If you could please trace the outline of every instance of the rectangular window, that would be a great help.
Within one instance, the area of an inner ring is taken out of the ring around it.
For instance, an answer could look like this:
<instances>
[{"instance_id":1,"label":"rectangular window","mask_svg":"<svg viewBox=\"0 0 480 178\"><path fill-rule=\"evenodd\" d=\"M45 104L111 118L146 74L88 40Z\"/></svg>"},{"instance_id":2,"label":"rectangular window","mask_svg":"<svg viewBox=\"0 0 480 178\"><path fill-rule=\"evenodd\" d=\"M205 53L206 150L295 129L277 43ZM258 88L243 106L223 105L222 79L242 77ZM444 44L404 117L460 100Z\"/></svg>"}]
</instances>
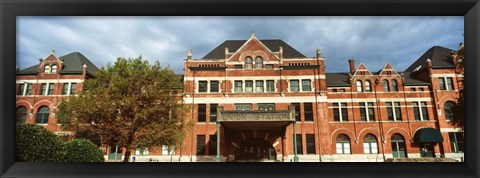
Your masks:
<instances>
[{"instance_id":1,"label":"rectangular window","mask_svg":"<svg viewBox=\"0 0 480 178\"><path fill-rule=\"evenodd\" d=\"M332 89L332 92L336 93L337 91L337 89Z\"/></svg>"},{"instance_id":2,"label":"rectangular window","mask_svg":"<svg viewBox=\"0 0 480 178\"><path fill-rule=\"evenodd\" d=\"M296 134L296 138L297 150L297 154L302 155L303 153L302 147L303 149L302 142L302 134Z\"/></svg>"},{"instance_id":3,"label":"rectangular window","mask_svg":"<svg viewBox=\"0 0 480 178\"><path fill-rule=\"evenodd\" d=\"M47 95L47 84L46 83L42 83L41 86L41 92L43 95Z\"/></svg>"},{"instance_id":4,"label":"rectangular window","mask_svg":"<svg viewBox=\"0 0 480 178\"><path fill-rule=\"evenodd\" d=\"M345 92L345 89L340 89L340 92L343 93Z\"/></svg>"},{"instance_id":5,"label":"rectangular window","mask_svg":"<svg viewBox=\"0 0 480 178\"><path fill-rule=\"evenodd\" d=\"M304 103L304 120L307 121L313 121L313 108L312 103Z\"/></svg>"},{"instance_id":6,"label":"rectangular window","mask_svg":"<svg viewBox=\"0 0 480 178\"><path fill-rule=\"evenodd\" d=\"M291 104L295 106L295 117L296 121L301 121L300 112L300 103L293 103Z\"/></svg>"},{"instance_id":7,"label":"rectangular window","mask_svg":"<svg viewBox=\"0 0 480 178\"><path fill-rule=\"evenodd\" d=\"M50 83L48 87L48 95L53 95L54 84L52 83Z\"/></svg>"},{"instance_id":8,"label":"rectangular window","mask_svg":"<svg viewBox=\"0 0 480 178\"><path fill-rule=\"evenodd\" d=\"M311 91L311 80L307 79L303 79L305 80L302 80L302 91Z\"/></svg>"},{"instance_id":9,"label":"rectangular window","mask_svg":"<svg viewBox=\"0 0 480 178\"><path fill-rule=\"evenodd\" d=\"M234 69L242 69L242 65L234 65Z\"/></svg>"},{"instance_id":10,"label":"rectangular window","mask_svg":"<svg viewBox=\"0 0 480 178\"><path fill-rule=\"evenodd\" d=\"M416 88L413 88L412 86L411 91L416 91Z\"/></svg>"},{"instance_id":11,"label":"rectangular window","mask_svg":"<svg viewBox=\"0 0 480 178\"><path fill-rule=\"evenodd\" d=\"M452 152L457 153L464 152L464 138L463 133L459 132L449 132L449 138Z\"/></svg>"},{"instance_id":12,"label":"rectangular window","mask_svg":"<svg viewBox=\"0 0 480 178\"><path fill-rule=\"evenodd\" d=\"M306 142L307 154L315 154L315 145L314 134L306 134Z\"/></svg>"},{"instance_id":13,"label":"rectangular window","mask_svg":"<svg viewBox=\"0 0 480 178\"><path fill-rule=\"evenodd\" d=\"M451 77L447 77L447 88L448 86L447 90L454 90L453 82L453 78Z\"/></svg>"},{"instance_id":14,"label":"rectangular window","mask_svg":"<svg viewBox=\"0 0 480 178\"><path fill-rule=\"evenodd\" d=\"M169 150L168 146L166 145L162 145L162 151L161 155L172 155L173 153L173 151Z\"/></svg>"},{"instance_id":15,"label":"rectangular window","mask_svg":"<svg viewBox=\"0 0 480 178\"><path fill-rule=\"evenodd\" d=\"M18 87L17 95L24 95L24 90L25 84L24 83L20 83Z\"/></svg>"},{"instance_id":16,"label":"rectangular window","mask_svg":"<svg viewBox=\"0 0 480 178\"><path fill-rule=\"evenodd\" d=\"M274 92L275 90L274 81L272 80L267 80L266 83L266 91L269 92Z\"/></svg>"},{"instance_id":17,"label":"rectangular window","mask_svg":"<svg viewBox=\"0 0 480 178\"><path fill-rule=\"evenodd\" d=\"M273 69L274 67L274 65L272 64L266 64L265 67L266 65L266 69Z\"/></svg>"},{"instance_id":18,"label":"rectangular window","mask_svg":"<svg viewBox=\"0 0 480 178\"><path fill-rule=\"evenodd\" d=\"M333 109L334 122L335 121L341 121L341 114L340 110L339 105L338 103L332 103Z\"/></svg>"},{"instance_id":19,"label":"rectangular window","mask_svg":"<svg viewBox=\"0 0 480 178\"><path fill-rule=\"evenodd\" d=\"M263 87L264 89L263 82L263 81L258 80L254 83L256 83L256 90L254 91L259 92L263 92Z\"/></svg>"},{"instance_id":20,"label":"rectangular window","mask_svg":"<svg viewBox=\"0 0 480 178\"><path fill-rule=\"evenodd\" d=\"M197 120L197 122L205 122L206 120L206 104L198 104Z\"/></svg>"},{"instance_id":21,"label":"rectangular window","mask_svg":"<svg viewBox=\"0 0 480 178\"><path fill-rule=\"evenodd\" d=\"M387 114L388 120L393 121L395 120L394 116L393 107L391 102L387 102L386 104L387 110Z\"/></svg>"},{"instance_id":22,"label":"rectangular window","mask_svg":"<svg viewBox=\"0 0 480 178\"><path fill-rule=\"evenodd\" d=\"M423 120L421 118L419 104L418 106L418 102L413 102L412 105L413 103L413 108L415 119L415 120L419 121Z\"/></svg>"},{"instance_id":23,"label":"rectangular window","mask_svg":"<svg viewBox=\"0 0 480 178\"><path fill-rule=\"evenodd\" d=\"M210 92L219 92L219 82L217 81L210 81Z\"/></svg>"},{"instance_id":24,"label":"rectangular window","mask_svg":"<svg viewBox=\"0 0 480 178\"><path fill-rule=\"evenodd\" d=\"M217 120L217 110L218 104L210 104L210 123L216 122Z\"/></svg>"},{"instance_id":25,"label":"rectangular window","mask_svg":"<svg viewBox=\"0 0 480 178\"><path fill-rule=\"evenodd\" d=\"M68 93L68 87L69 83L63 83L62 94L63 95L67 95Z\"/></svg>"},{"instance_id":26,"label":"rectangular window","mask_svg":"<svg viewBox=\"0 0 480 178\"><path fill-rule=\"evenodd\" d=\"M135 155L138 156L144 156L149 155L149 149L147 148L136 148L135 151Z\"/></svg>"},{"instance_id":27,"label":"rectangular window","mask_svg":"<svg viewBox=\"0 0 480 178\"><path fill-rule=\"evenodd\" d=\"M206 81L199 81L199 85L198 92L207 92L208 82Z\"/></svg>"},{"instance_id":28,"label":"rectangular window","mask_svg":"<svg viewBox=\"0 0 480 178\"><path fill-rule=\"evenodd\" d=\"M400 102L394 102L394 106L395 118L396 121L401 121L402 119L402 115L401 111Z\"/></svg>"},{"instance_id":29,"label":"rectangular window","mask_svg":"<svg viewBox=\"0 0 480 178\"><path fill-rule=\"evenodd\" d=\"M266 103L260 103L258 104L257 105L257 109L261 111L274 111L275 109L275 104L273 103L264 104Z\"/></svg>"},{"instance_id":30,"label":"rectangular window","mask_svg":"<svg viewBox=\"0 0 480 178\"><path fill-rule=\"evenodd\" d=\"M216 155L217 153L217 135L209 135L209 155Z\"/></svg>"},{"instance_id":31,"label":"rectangular window","mask_svg":"<svg viewBox=\"0 0 480 178\"><path fill-rule=\"evenodd\" d=\"M25 95L27 95L27 96L31 94L32 88L32 84L28 84L27 82L26 86L27 84L27 89Z\"/></svg>"},{"instance_id":32,"label":"rectangular window","mask_svg":"<svg viewBox=\"0 0 480 178\"><path fill-rule=\"evenodd\" d=\"M240 111L248 111L252 110L252 104L235 104L235 110Z\"/></svg>"},{"instance_id":33,"label":"rectangular window","mask_svg":"<svg viewBox=\"0 0 480 178\"><path fill-rule=\"evenodd\" d=\"M200 155L205 155L205 135L197 135L197 143L196 145L197 149L197 153L195 154Z\"/></svg>"},{"instance_id":34,"label":"rectangular window","mask_svg":"<svg viewBox=\"0 0 480 178\"><path fill-rule=\"evenodd\" d=\"M299 90L299 81L297 80L290 80L290 92L298 92Z\"/></svg>"},{"instance_id":35,"label":"rectangular window","mask_svg":"<svg viewBox=\"0 0 480 178\"><path fill-rule=\"evenodd\" d=\"M75 95L76 91L76 83L71 83L70 89L70 93L71 95Z\"/></svg>"},{"instance_id":36,"label":"rectangular window","mask_svg":"<svg viewBox=\"0 0 480 178\"><path fill-rule=\"evenodd\" d=\"M427 106L426 102L421 102L421 106L422 118L424 120L429 120L428 112L427 107Z\"/></svg>"},{"instance_id":37,"label":"rectangular window","mask_svg":"<svg viewBox=\"0 0 480 178\"><path fill-rule=\"evenodd\" d=\"M235 93L239 93L243 92L243 90L242 81L235 81L234 86L235 90L234 88Z\"/></svg>"},{"instance_id":38,"label":"rectangular window","mask_svg":"<svg viewBox=\"0 0 480 178\"><path fill-rule=\"evenodd\" d=\"M446 90L446 86L445 83L444 78L439 78L438 82L439 80L439 84L440 90Z\"/></svg>"},{"instance_id":39,"label":"rectangular window","mask_svg":"<svg viewBox=\"0 0 480 178\"><path fill-rule=\"evenodd\" d=\"M368 102L367 104L368 108L368 114L369 118L368 116L368 121L375 121L375 113L374 109L373 104L372 102Z\"/></svg>"},{"instance_id":40,"label":"rectangular window","mask_svg":"<svg viewBox=\"0 0 480 178\"><path fill-rule=\"evenodd\" d=\"M424 88L419 88L419 91L424 91Z\"/></svg>"},{"instance_id":41,"label":"rectangular window","mask_svg":"<svg viewBox=\"0 0 480 178\"><path fill-rule=\"evenodd\" d=\"M333 103L334 119L334 121L345 122L343 121L348 121L348 116L347 103L340 103L340 106L339 103Z\"/></svg>"},{"instance_id":42,"label":"rectangular window","mask_svg":"<svg viewBox=\"0 0 480 178\"><path fill-rule=\"evenodd\" d=\"M375 110L374 112L373 102L361 102L359 103L360 107L360 116L362 121L375 121Z\"/></svg>"},{"instance_id":43,"label":"rectangular window","mask_svg":"<svg viewBox=\"0 0 480 178\"><path fill-rule=\"evenodd\" d=\"M245 81L245 92L251 92L249 93L253 92L253 81L249 80L251 81Z\"/></svg>"}]
</instances>

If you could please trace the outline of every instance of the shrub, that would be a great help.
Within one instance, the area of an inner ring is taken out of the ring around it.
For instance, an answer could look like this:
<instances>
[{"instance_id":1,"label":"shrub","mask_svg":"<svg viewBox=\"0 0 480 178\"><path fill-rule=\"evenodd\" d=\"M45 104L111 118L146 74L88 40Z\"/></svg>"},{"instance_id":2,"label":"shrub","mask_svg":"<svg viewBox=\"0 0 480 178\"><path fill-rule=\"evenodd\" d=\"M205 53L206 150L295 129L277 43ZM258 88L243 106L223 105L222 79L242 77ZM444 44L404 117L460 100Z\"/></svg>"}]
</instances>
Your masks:
<instances>
[{"instance_id":1,"label":"shrub","mask_svg":"<svg viewBox=\"0 0 480 178\"><path fill-rule=\"evenodd\" d=\"M90 130L80 130L75 133L75 138L79 139L80 138L86 139L90 141L99 147L101 146L101 139L99 135L94 132Z\"/></svg>"},{"instance_id":2,"label":"shrub","mask_svg":"<svg viewBox=\"0 0 480 178\"><path fill-rule=\"evenodd\" d=\"M74 139L64 144L66 145L65 146L66 153L64 162L103 162L104 160L103 152L93 143L90 141L86 139Z\"/></svg>"},{"instance_id":3,"label":"shrub","mask_svg":"<svg viewBox=\"0 0 480 178\"><path fill-rule=\"evenodd\" d=\"M24 161L29 162L59 162L63 161L64 157L64 148L62 142L58 136L39 125L25 124L27 125L18 125L16 129L16 159L20 162Z\"/></svg>"}]
</instances>

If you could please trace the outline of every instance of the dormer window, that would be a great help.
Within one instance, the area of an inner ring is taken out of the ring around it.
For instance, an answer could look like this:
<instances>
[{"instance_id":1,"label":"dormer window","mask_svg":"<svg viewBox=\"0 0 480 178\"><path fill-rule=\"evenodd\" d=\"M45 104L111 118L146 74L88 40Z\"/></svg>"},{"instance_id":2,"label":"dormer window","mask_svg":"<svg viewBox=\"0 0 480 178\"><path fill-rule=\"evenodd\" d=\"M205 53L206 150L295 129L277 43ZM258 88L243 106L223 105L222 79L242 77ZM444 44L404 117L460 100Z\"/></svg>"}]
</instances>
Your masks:
<instances>
[{"instance_id":1,"label":"dormer window","mask_svg":"<svg viewBox=\"0 0 480 178\"><path fill-rule=\"evenodd\" d=\"M49 65L45 65L44 68L44 73L50 73L51 70Z\"/></svg>"},{"instance_id":2,"label":"dormer window","mask_svg":"<svg viewBox=\"0 0 480 178\"><path fill-rule=\"evenodd\" d=\"M252 69L252 58L250 57L246 57L245 62L245 68L248 69Z\"/></svg>"},{"instance_id":3,"label":"dormer window","mask_svg":"<svg viewBox=\"0 0 480 178\"><path fill-rule=\"evenodd\" d=\"M57 71L57 65L52 65L51 69L51 73L56 73Z\"/></svg>"}]
</instances>

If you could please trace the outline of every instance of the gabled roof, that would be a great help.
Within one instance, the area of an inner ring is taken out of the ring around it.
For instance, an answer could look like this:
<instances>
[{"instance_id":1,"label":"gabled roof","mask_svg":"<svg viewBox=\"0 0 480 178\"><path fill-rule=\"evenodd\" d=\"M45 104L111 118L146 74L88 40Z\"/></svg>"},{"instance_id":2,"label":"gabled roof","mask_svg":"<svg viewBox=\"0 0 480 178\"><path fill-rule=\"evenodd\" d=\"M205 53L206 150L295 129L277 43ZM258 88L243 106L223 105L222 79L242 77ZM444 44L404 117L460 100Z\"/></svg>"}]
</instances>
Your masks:
<instances>
[{"instance_id":1,"label":"gabled roof","mask_svg":"<svg viewBox=\"0 0 480 178\"><path fill-rule=\"evenodd\" d=\"M453 59L451 54L452 50L454 52L456 51L454 50L439 46L435 46L429 49L422 55L410 66L405 70L405 72L412 73L425 69L427 66L426 62L429 58L432 62L432 68L439 67L455 67L452 60Z\"/></svg>"},{"instance_id":2,"label":"gabled roof","mask_svg":"<svg viewBox=\"0 0 480 178\"><path fill-rule=\"evenodd\" d=\"M391 67L391 64L387 62L382 69L380 69L377 73L376 71L375 75L380 75L385 71L393 71L393 74L396 74L394 75L399 74L397 72L393 67L392 65Z\"/></svg>"},{"instance_id":3,"label":"gabled roof","mask_svg":"<svg viewBox=\"0 0 480 178\"><path fill-rule=\"evenodd\" d=\"M365 71L369 74L367 75L373 75L369 69L362 63L360 63L360 64L355 71L353 75L358 75L356 74L360 71Z\"/></svg>"},{"instance_id":4,"label":"gabled roof","mask_svg":"<svg viewBox=\"0 0 480 178\"><path fill-rule=\"evenodd\" d=\"M63 69L60 70L60 74L81 74L83 71L83 64L86 64L87 68L87 74L93 75L91 74L95 73L98 69L99 70L95 65L82 54L78 52L74 52L69 54L59 57L60 60L63 60ZM38 65L38 64L19 71L17 74L37 74L38 72Z\"/></svg>"},{"instance_id":5,"label":"gabled roof","mask_svg":"<svg viewBox=\"0 0 480 178\"><path fill-rule=\"evenodd\" d=\"M326 83L327 87L350 87L351 85L349 79L349 73L325 73L326 77Z\"/></svg>"},{"instance_id":6,"label":"gabled roof","mask_svg":"<svg viewBox=\"0 0 480 178\"><path fill-rule=\"evenodd\" d=\"M430 85L430 83L414 76L410 76L410 73L406 72L402 73L404 74L404 85L409 86L421 86Z\"/></svg>"},{"instance_id":7,"label":"gabled roof","mask_svg":"<svg viewBox=\"0 0 480 178\"><path fill-rule=\"evenodd\" d=\"M225 48L228 48L229 52L233 53L237 51L247 40L227 40L215 48L202 58L203 59L224 59L225 57ZM270 50L275 52L279 51L279 47L282 46L283 50L283 58L305 58L306 56L299 52L295 49L283 41L281 40L258 40L262 43Z\"/></svg>"}]
</instances>

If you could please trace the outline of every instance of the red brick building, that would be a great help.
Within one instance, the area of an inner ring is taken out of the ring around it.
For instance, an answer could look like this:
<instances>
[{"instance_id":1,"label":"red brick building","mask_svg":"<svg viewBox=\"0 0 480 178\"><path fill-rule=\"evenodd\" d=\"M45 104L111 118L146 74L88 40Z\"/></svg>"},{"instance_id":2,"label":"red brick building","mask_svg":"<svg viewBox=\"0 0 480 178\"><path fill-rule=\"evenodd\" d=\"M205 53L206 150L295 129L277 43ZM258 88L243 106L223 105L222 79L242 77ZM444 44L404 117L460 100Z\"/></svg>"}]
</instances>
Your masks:
<instances>
[{"instance_id":1,"label":"red brick building","mask_svg":"<svg viewBox=\"0 0 480 178\"><path fill-rule=\"evenodd\" d=\"M196 122L183 142L181 147L170 153L165 147L139 148L134 153L135 161L220 161L278 161L325 162L348 161L381 162L388 158L399 157L443 157L463 159L463 132L449 122L454 116L453 108L463 87L463 71L456 65L463 61L463 56L456 51L438 46L430 48L403 72L397 71L388 62L378 71L371 71L363 64L355 64L354 58L344 62L349 65L348 72L340 73L326 73L325 68L325 59L318 48L315 57L307 57L281 40L258 40L253 33L248 40L227 40L200 59L193 59L191 50L184 61L184 103L190 107L189 118ZM50 130L59 132L54 114L56 106L66 96L82 89L82 82L98 69L80 53L73 53L59 58L53 53L39 64L17 72L17 111L20 122L44 124ZM109 146L107 159L121 159L121 155L116 147ZM463 50L463 44L458 50Z\"/></svg>"}]
</instances>

